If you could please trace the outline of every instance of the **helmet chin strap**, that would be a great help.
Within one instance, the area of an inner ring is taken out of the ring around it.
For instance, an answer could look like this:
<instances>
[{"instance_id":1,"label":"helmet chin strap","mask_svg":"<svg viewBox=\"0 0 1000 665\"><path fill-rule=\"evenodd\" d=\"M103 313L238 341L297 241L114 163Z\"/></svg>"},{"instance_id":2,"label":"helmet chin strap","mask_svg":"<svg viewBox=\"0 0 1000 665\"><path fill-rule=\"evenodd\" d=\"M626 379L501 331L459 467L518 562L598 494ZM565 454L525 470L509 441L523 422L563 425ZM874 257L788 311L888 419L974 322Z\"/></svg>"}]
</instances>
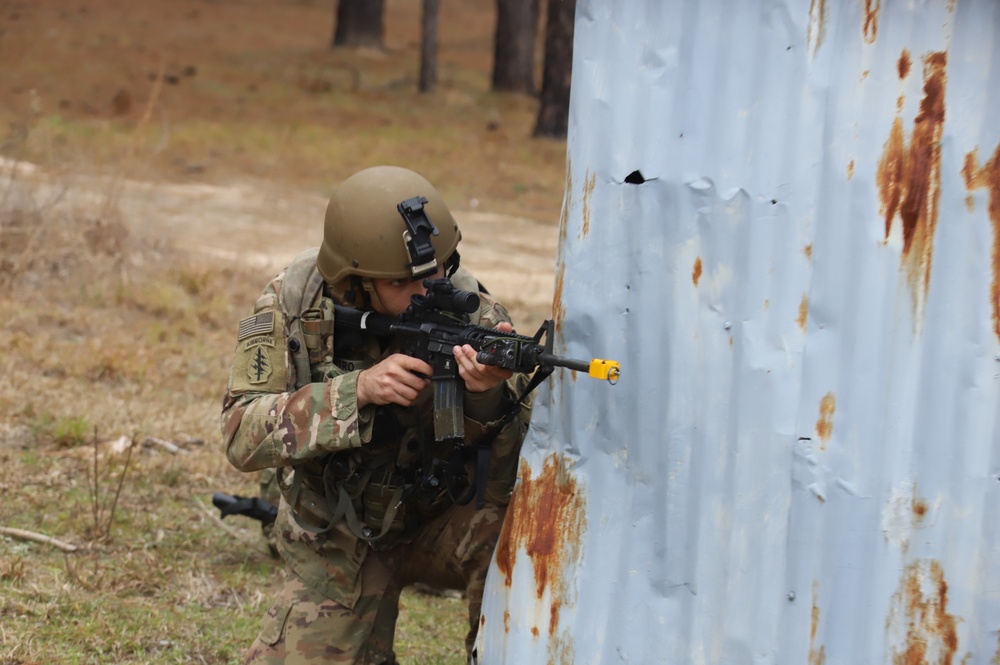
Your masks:
<instances>
[{"instance_id":1,"label":"helmet chin strap","mask_svg":"<svg viewBox=\"0 0 1000 665\"><path fill-rule=\"evenodd\" d=\"M370 308L373 301L382 304L374 289L374 285L370 278L363 278L359 276L348 276L336 284L328 286L328 294L341 305L354 308Z\"/></svg>"},{"instance_id":2,"label":"helmet chin strap","mask_svg":"<svg viewBox=\"0 0 1000 665\"><path fill-rule=\"evenodd\" d=\"M360 280L365 293L365 306L376 311L386 311L384 305L379 298L371 278L364 277Z\"/></svg>"},{"instance_id":3,"label":"helmet chin strap","mask_svg":"<svg viewBox=\"0 0 1000 665\"><path fill-rule=\"evenodd\" d=\"M457 249L455 249L451 256L447 260L445 264L445 277L450 279L456 272L460 265L460 255Z\"/></svg>"}]
</instances>

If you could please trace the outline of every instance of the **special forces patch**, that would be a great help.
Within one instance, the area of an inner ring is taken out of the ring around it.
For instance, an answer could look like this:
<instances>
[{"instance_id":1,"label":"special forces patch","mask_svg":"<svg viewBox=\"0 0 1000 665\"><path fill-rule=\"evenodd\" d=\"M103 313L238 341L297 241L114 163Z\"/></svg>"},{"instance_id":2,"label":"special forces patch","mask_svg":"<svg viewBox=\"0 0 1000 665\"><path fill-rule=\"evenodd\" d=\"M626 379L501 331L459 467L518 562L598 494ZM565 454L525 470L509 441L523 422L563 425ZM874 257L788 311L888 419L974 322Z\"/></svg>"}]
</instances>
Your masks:
<instances>
[{"instance_id":1,"label":"special forces patch","mask_svg":"<svg viewBox=\"0 0 1000 665\"><path fill-rule=\"evenodd\" d=\"M273 349L273 340L270 340L270 344L260 340L251 340L255 343L247 368L247 375L250 384L254 385L266 383L271 374L273 369L269 353L265 347L270 345Z\"/></svg>"},{"instance_id":2,"label":"special forces patch","mask_svg":"<svg viewBox=\"0 0 1000 665\"><path fill-rule=\"evenodd\" d=\"M286 376L285 359L285 341L282 332L281 313L272 310L256 314L240 321L237 346L232 377L232 390L237 391L280 391L285 389Z\"/></svg>"}]
</instances>

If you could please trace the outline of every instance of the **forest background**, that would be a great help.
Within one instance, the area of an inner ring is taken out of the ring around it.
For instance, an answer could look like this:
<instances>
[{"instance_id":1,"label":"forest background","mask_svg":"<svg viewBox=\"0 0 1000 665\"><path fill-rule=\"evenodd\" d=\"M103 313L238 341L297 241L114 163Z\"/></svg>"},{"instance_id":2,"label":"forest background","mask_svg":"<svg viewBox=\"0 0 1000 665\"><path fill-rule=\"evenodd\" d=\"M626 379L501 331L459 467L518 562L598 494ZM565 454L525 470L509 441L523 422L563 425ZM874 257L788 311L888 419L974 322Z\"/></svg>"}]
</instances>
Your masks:
<instances>
[{"instance_id":1,"label":"forest background","mask_svg":"<svg viewBox=\"0 0 1000 665\"><path fill-rule=\"evenodd\" d=\"M0 665L67 663L238 663L282 574L251 519L220 519L210 500L215 491L255 495L255 479L228 466L219 441L218 412L233 347L235 328L267 281L298 251L319 243L326 197L337 182L364 166L389 162L418 170L439 187L463 228L463 261L509 306L519 327L533 330L551 311L553 272L566 166L565 128L573 2L534 0L341 0L0 0L0 314L4 329L0 396ZM463 663L464 604L460 599L410 592L404 595L396 648L402 663ZM379 42L372 44L371 18L336 16L350 6L381 6ZM544 70L558 55L566 61L555 74Z\"/></svg>"}]
</instances>

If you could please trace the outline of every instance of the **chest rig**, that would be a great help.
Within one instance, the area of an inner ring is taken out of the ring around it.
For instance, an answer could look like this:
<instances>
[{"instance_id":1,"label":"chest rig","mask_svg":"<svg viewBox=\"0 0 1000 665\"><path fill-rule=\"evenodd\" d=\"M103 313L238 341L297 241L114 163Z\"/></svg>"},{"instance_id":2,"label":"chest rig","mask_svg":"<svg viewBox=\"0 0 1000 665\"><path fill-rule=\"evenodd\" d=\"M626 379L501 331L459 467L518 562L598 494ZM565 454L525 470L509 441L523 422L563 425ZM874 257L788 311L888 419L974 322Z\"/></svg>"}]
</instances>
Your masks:
<instances>
[{"instance_id":1,"label":"chest rig","mask_svg":"<svg viewBox=\"0 0 1000 665\"><path fill-rule=\"evenodd\" d=\"M353 535L376 549L388 549L454 503L456 481L452 447L435 443L433 432L433 413L429 395L424 394L409 408L393 405L375 407L371 425L372 437L364 446L311 459L279 473L281 491L293 509L292 514L300 528L316 534L325 533L343 521ZM278 301L289 325L287 346L295 372L289 372L289 389L297 389L311 382L323 382L341 373L366 369L399 349L391 340L359 335L334 334L334 301L324 293L324 282L315 267L315 249L299 254L286 271Z\"/></svg>"}]
</instances>

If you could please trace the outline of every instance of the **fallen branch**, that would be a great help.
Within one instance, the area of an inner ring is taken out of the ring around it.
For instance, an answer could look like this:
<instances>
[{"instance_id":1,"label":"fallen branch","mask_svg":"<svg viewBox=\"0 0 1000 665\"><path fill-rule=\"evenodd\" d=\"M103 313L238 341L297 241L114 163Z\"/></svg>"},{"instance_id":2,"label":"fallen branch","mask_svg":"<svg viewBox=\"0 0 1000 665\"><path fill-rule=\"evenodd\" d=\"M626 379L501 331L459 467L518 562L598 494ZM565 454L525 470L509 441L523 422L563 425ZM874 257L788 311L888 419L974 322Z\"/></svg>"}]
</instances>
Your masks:
<instances>
[{"instance_id":1,"label":"fallen branch","mask_svg":"<svg viewBox=\"0 0 1000 665\"><path fill-rule=\"evenodd\" d=\"M159 447L172 454L187 454L188 451L173 443L153 436L149 436L143 441L143 445L147 447L155 446Z\"/></svg>"},{"instance_id":2,"label":"fallen branch","mask_svg":"<svg viewBox=\"0 0 1000 665\"><path fill-rule=\"evenodd\" d=\"M74 552L78 550L76 546L42 534L16 528L0 526L0 535L8 536L17 539L51 545L65 552Z\"/></svg>"}]
</instances>

